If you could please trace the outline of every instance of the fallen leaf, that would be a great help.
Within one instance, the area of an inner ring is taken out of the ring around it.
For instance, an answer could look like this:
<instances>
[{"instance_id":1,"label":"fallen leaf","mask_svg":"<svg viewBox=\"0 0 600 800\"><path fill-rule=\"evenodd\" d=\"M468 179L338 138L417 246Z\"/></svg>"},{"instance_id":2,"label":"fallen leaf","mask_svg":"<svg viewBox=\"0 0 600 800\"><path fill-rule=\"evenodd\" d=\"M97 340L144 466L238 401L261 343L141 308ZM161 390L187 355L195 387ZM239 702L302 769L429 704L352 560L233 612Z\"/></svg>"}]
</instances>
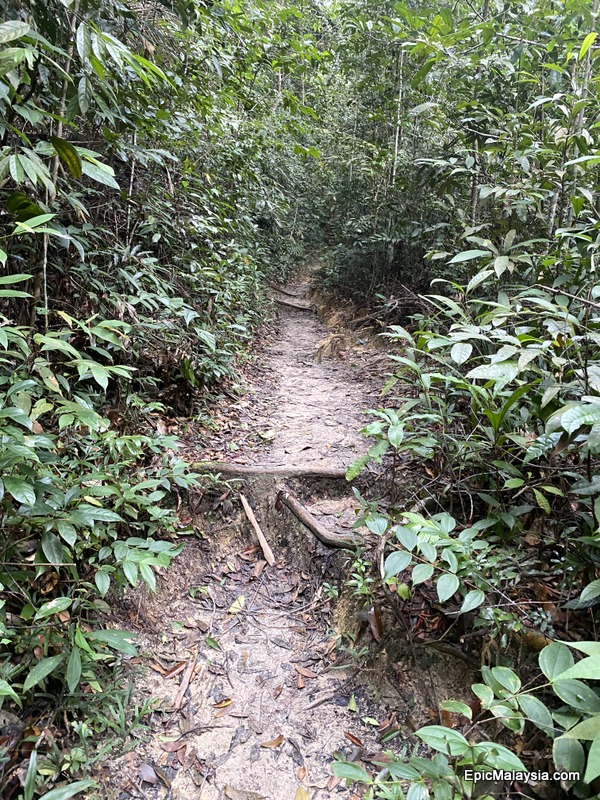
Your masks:
<instances>
[{"instance_id":1,"label":"fallen leaf","mask_svg":"<svg viewBox=\"0 0 600 800\"><path fill-rule=\"evenodd\" d=\"M141 781L146 783L153 784L157 783L158 778L154 769L151 765L146 763L142 763L139 768L139 776Z\"/></svg>"},{"instance_id":2,"label":"fallen leaf","mask_svg":"<svg viewBox=\"0 0 600 800\"><path fill-rule=\"evenodd\" d=\"M225 708L230 705L234 701L230 698L227 698L217 703L213 704L213 707L216 708L220 709L221 708Z\"/></svg>"},{"instance_id":3,"label":"fallen leaf","mask_svg":"<svg viewBox=\"0 0 600 800\"><path fill-rule=\"evenodd\" d=\"M165 678L169 679L174 677L179 674L184 670L186 666L186 662L181 662L169 670L164 673Z\"/></svg>"},{"instance_id":4,"label":"fallen leaf","mask_svg":"<svg viewBox=\"0 0 600 800\"><path fill-rule=\"evenodd\" d=\"M176 752L186 746L186 741L182 739L180 739L173 741L168 741L161 743L161 748L166 752L172 753Z\"/></svg>"},{"instance_id":5,"label":"fallen leaf","mask_svg":"<svg viewBox=\"0 0 600 800\"><path fill-rule=\"evenodd\" d=\"M187 742L185 746L186 747L184 747L177 751L177 757L181 765L184 767L187 748Z\"/></svg>"},{"instance_id":6,"label":"fallen leaf","mask_svg":"<svg viewBox=\"0 0 600 800\"><path fill-rule=\"evenodd\" d=\"M168 776L157 766L155 766L154 769L155 772L158 777L167 788L169 791L171 788L171 782Z\"/></svg>"},{"instance_id":7,"label":"fallen leaf","mask_svg":"<svg viewBox=\"0 0 600 800\"><path fill-rule=\"evenodd\" d=\"M298 780L303 781L305 780L307 773L306 767L302 766L297 769L297 774Z\"/></svg>"},{"instance_id":8,"label":"fallen leaf","mask_svg":"<svg viewBox=\"0 0 600 800\"><path fill-rule=\"evenodd\" d=\"M294 665L295 670L301 675L306 678L313 679L317 679L318 675L310 670L297 665Z\"/></svg>"},{"instance_id":9,"label":"fallen leaf","mask_svg":"<svg viewBox=\"0 0 600 800\"><path fill-rule=\"evenodd\" d=\"M364 746L360 739L354 735L348 732L344 732L344 734L353 744L357 746L362 747Z\"/></svg>"},{"instance_id":10,"label":"fallen leaf","mask_svg":"<svg viewBox=\"0 0 600 800\"><path fill-rule=\"evenodd\" d=\"M355 696L353 694L350 699L348 703L347 709L352 712L357 712L358 708Z\"/></svg>"},{"instance_id":11,"label":"fallen leaf","mask_svg":"<svg viewBox=\"0 0 600 800\"><path fill-rule=\"evenodd\" d=\"M245 604L245 599L244 595L239 595L238 597L230 607L227 612L228 614L233 615L238 614L244 608Z\"/></svg>"},{"instance_id":12,"label":"fallen leaf","mask_svg":"<svg viewBox=\"0 0 600 800\"><path fill-rule=\"evenodd\" d=\"M298 677L297 684L297 688L299 689L303 689L305 686L305 682L302 676L300 674Z\"/></svg>"},{"instance_id":13,"label":"fallen leaf","mask_svg":"<svg viewBox=\"0 0 600 800\"><path fill-rule=\"evenodd\" d=\"M297 790L294 800L310 800L310 796L307 791L304 787L300 786Z\"/></svg>"},{"instance_id":14,"label":"fallen leaf","mask_svg":"<svg viewBox=\"0 0 600 800\"><path fill-rule=\"evenodd\" d=\"M273 688L273 698L276 699L280 696L283 690L283 685L280 685Z\"/></svg>"},{"instance_id":15,"label":"fallen leaf","mask_svg":"<svg viewBox=\"0 0 600 800\"><path fill-rule=\"evenodd\" d=\"M341 779L340 779L335 776L331 776L327 783L326 787L328 791L333 791L334 787L335 789L341 781Z\"/></svg>"},{"instance_id":16,"label":"fallen leaf","mask_svg":"<svg viewBox=\"0 0 600 800\"><path fill-rule=\"evenodd\" d=\"M166 670L159 664L154 662L150 662L149 664L150 668L159 673L163 675L167 675L167 670Z\"/></svg>"},{"instance_id":17,"label":"fallen leaf","mask_svg":"<svg viewBox=\"0 0 600 800\"><path fill-rule=\"evenodd\" d=\"M259 560L261 561L258 561L254 568L252 573L253 577L258 578L262 573L262 572L267 564L268 563L264 560Z\"/></svg>"},{"instance_id":18,"label":"fallen leaf","mask_svg":"<svg viewBox=\"0 0 600 800\"><path fill-rule=\"evenodd\" d=\"M236 789L230 786L225 786L225 796L231 800L266 800L264 795L249 791Z\"/></svg>"},{"instance_id":19,"label":"fallen leaf","mask_svg":"<svg viewBox=\"0 0 600 800\"><path fill-rule=\"evenodd\" d=\"M368 620L371 631L374 638L377 643L382 642L383 630L383 626L380 612L376 605L369 609L368 616Z\"/></svg>"},{"instance_id":20,"label":"fallen leaf","mask_svg":"<svg viewBox=\"0 0 600 800\"><path fill-rule=\"evenodd\" d=\"M270 748L272 749L280 746L284 740L283 734L279 734L276 738L267 742L263 742L260 746L264 748Z\"/></svg>"}]
</instances>

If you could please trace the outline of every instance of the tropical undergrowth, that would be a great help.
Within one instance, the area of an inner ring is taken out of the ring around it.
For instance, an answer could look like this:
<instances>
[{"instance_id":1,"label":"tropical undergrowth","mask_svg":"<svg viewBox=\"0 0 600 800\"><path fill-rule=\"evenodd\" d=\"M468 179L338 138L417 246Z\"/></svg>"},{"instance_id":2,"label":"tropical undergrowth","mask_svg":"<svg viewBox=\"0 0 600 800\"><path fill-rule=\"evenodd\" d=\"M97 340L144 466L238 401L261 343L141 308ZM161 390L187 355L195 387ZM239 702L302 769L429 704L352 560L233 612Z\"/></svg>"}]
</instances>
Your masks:
<instances>
[{"instance_id":1,"label":"tropical undergrowth","mask_svg":"<svg viewBox=\"0 0 600 800\"><path fill-rule=\"evenodd\" d=\"M372 421L364 428L370 451L348 469L350 479L371 464L387 473L388 494L379 502L363 500L362 523L380 537L384 559L377 590L364 553L350 584L371 605L393 606L395 620L412 643L450 644L483 663L480 680L462 700L442 703L439 722L416 731L414 754L390 751L376 770L343 761L335 766L336 775L365 783L368 798L446 798L543 795L550 787L568 797L596 797L600 765L600 647L596 642L600 513L600 367L598 255L598 51L596 44L597 5L469 3L427 10L390 2L375 10L364 2L340 4L337 22L345 48L336 54L339 80L352 101L336 109L343 134L330 144L328 162L314 167L335 174L332 205L323 221L325 237L333 237L321 281L334 292L363 301L379 294L388 305L403 287L420 295L421 312L384 331L397 344L381 407L370 410ZM536 786L508 779L494 787L466 779L466 768L545 772ZM406 487L408 474L420 478Z\"/></svg>"},{"instance_id":2,"label":"tropical undergrowth","mask_svg":"<svg viewBox=\"0 0 600 800\"><path fill-rule=\"evenodd\" d=\"M280 280L303 255L303 228L293 201L307 154L297 143L314 114L301 83L323 57L318 41L319 14L308 24L295 6L271 3L203 2L132 4L52 1L7 3L0 29L0 511L0 701L9 733L0 740L0 794L32 800L49 787L48 799L61 800L91 788L85 773L106 747L107 737L122 741L148 710L133 710L125 698L120 659L136 654L133 635L105 624L114 600L124 589L144 582L150 589L181 550L181 535L192 534L178 514L198 478L178 455L179 440L164 433L163 417L192 418L207 394L236 379L236 367L269 311L263 287L268 280Z\"/></svg>"}]
</instances>

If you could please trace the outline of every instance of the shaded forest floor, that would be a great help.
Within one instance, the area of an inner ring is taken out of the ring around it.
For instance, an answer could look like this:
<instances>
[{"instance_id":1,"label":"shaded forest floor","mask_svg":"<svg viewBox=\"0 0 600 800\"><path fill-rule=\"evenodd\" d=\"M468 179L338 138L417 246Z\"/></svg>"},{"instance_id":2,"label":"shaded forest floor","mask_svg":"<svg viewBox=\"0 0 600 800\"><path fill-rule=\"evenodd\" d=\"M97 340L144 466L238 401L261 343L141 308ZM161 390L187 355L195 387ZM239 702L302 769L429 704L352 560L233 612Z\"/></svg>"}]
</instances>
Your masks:
<instances>
[{"instance_id":1,"label":"shaded forest floor","mask_svg":"<svg viewBox=\"0 0 600 800\"><path fill-rule=\"evenodd\" d=\"M119 624L137 632L141 656L131 664L136 699L156 698L148 729L138 731L139 743L123 756L103 766L99 776L104 797L114 800L132 797L213 800L258 800L352 798L356 796L330 770L336 753L365 764L385 761L384 750L402 742L416 721L431 720L430 707L448 694L447 685L464 685L464 664L445 661L442 670L431 657L415 681L399 642L370 625L360 599L338 588L353 570L354 552L324 546L284 508L275 508L276 493L286 484L321 524L334 533L350 533L356 518L356 499L344 478L298 477L298 470L340 474L367 446L358 432L365 422L364 410L377 402L383 354L371 343L325 327L309 308L310 279L277 294L281 302L278 327L265 345L261 360L249 366L247 393L221 406L207 447L193 438L187 443L189 460L211 458L256 468L242 481L224 477L218 486L190 500L190 516L202 535L190 541L162 579L154 597L140 589L128 594ZM247 497L273 550L275 563L269 566L238 500L241 490Z\"/></svg>"}]
</instances>

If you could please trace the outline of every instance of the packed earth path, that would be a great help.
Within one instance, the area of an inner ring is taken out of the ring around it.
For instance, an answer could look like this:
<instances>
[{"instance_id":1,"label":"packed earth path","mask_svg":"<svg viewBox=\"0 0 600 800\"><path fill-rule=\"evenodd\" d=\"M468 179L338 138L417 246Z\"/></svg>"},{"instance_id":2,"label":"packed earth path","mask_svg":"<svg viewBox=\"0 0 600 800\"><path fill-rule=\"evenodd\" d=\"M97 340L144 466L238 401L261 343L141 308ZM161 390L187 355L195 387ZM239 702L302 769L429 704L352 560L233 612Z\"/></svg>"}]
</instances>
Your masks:
<instances>
[{"instance_id":1,"label":"packed earth path","mask_svg":"<svg viewBox=\"0 0 600 800\"><path fill-rule=\"evenodd\" d=\"M135 687L132 703L155 698L155 706L146 728L132 730L138 746L103 767L99 778L106 798L142 797L181 800L320 800L357 797L346 781L332 775L335 757L359 762L377 772L388 740L398 734L397 711L410 708L393 687L371 689L367 670L356 655L366 638L373 645L377 625L352 609L341 623L337 588L350 573L354 553L347 549L326 547L285 508L276 508L277 491L291 486L314 518L335 534L353 535L357 502L342 472L367 447L360 432L374 387L357 376L369 371L353 365L354 351L337 354L338 335L319 321L309 304L310 279L276 294L280 311L278 332L265 351L271 395L249 394L258 414L255 428L267 433L264 446L248 453L237 447L234 454L250 465L244 480L225 475L216 496L200 497L193 511L195 526L203 528L203 537L187 539L184 549L160 581L156 596L137 589L128 596L119 625L137 632L140 656L130 664ZM245 494L273 551L273 564L269 564L238 495ZM372 348L369 358L380 358Z\"/></svg>"}]
</instances>

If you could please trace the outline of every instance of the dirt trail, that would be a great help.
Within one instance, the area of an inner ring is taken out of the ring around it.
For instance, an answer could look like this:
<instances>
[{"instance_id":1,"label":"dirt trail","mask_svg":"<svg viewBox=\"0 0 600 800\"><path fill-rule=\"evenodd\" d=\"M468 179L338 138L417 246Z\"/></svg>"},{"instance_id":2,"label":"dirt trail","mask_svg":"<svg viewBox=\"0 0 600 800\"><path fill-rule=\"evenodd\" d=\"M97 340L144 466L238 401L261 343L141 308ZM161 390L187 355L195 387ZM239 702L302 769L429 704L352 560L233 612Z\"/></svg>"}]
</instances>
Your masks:
<instances>
[{"instance_id":1,"label":"dirt trail","mask_svg":"<svg viewBox=\"0 0 600 800\"><path fill-rule=\"evenodd\" d=\"M234 492L212 504L212 518L200 515L208 538L189 542L169 570L154 598L140 592L130 595L128 625L138 629L143 663L151 669L137 680L137 698L150 695L162 701L151 717L151 738L109 766L101 778L107 798L141 797L180 800L320 800L355 797L345 783L331 776L335 750L350 758L376 759L386 747L380 737L395 728L394 710L406 706L394 691L387 692L388 704L367 689L357 661L339 648L341 640L332 623L332 607L327 587L349 571L352 553L325 548L288 513L272 508L277 479L263 478L243 485L275 553L275 566L267 566ZM350 359L318 359L319 347L332 334L311 311L281 305L280 333L267 352L267 365L277 378L272 398L255 398L262 412L255 423L262 430L269 429L270 447L250 456L262 465L345 467L366 447L358 431L364 421L368 387L358 381ZM347 530L355 520L355 501L345 481L293 487L327 526ZM285 300L306 306L307 283L289 288L300 300L285 294ZM366 623L351 616L355 629L372 641Z\"/></svg>"},{"instance_id":2,"label":"dirt trail","mask_svg":"<svg viewBox=\"0 0 600 800\"><path fill-rule=\"evenodd\" d=\"M365 422L364 409L368 408L365 384L358 381L358 365L352 368L350 360L341 361L321 356L321 352L335 342L334 334L318 321L315 314L281 305L280 339L270 348L266 362L279 378L274 401L274 412L269 423L275 434L271 449L263 463L290 466L310 466L347 467L365 448L365 440L358 432ZM312 287L308 281L291 287L295 295L304 298Z\"/></svg>"}]
</instances>

